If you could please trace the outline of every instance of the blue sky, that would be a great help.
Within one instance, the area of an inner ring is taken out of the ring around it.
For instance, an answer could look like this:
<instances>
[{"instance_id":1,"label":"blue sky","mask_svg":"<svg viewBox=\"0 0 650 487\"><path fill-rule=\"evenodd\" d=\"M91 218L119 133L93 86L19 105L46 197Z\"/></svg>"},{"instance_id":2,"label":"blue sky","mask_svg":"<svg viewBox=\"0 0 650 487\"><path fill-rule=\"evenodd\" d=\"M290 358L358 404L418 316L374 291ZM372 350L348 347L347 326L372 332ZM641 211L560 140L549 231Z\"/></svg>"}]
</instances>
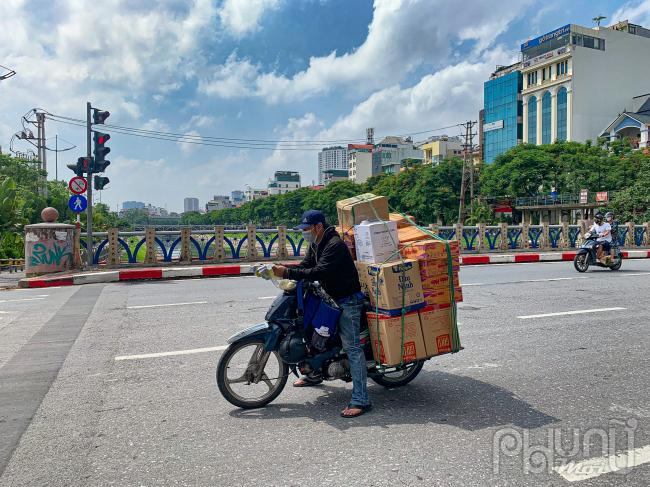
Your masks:
<instances>
[{"instance_id":1,"label":"blue sky","mask_svg":"<svg viewBox=\"0 0 650 487\"><path fill-rule=\"evenodd\" d=\"M113 134L107 176L112 180L100 197L115 210L126 200L139 200L180 212L185 196L199 197L201 206L215 194L226 194L246 186L263 187L276 169L299 170L305 185L316 179L317 150L277 150L316 140L351 140L365 137L365 127L375 127L376 135L405 134L440 128L475 118L482 105L482 84L496 65L516 61L520 42L568 23L592 25L591 18L599 14L607 16L606 24L626 18L650 27L650 0L613 1L593 0L556 1L500 0L498 10L494 1L404 0L146 0L105 0L100 5L84 0L3 0L0 4L0 29L8 34L0 45L0 64L14 69L19 74L0 83L0 146L7 152L11 135L21 128L20 117L35 106L59 115L85 119L85 101L111 111L110 124L198 136L283 141L264 150L202 146ZM48 121L46 132L77 144L81 148L59 155L59 179L72 175L64 165L85 152L83 129ZM49 177L54 178L54 153L48 154ZM445 132L455 136L456 128Z\"/></svg>"}]
</instances>

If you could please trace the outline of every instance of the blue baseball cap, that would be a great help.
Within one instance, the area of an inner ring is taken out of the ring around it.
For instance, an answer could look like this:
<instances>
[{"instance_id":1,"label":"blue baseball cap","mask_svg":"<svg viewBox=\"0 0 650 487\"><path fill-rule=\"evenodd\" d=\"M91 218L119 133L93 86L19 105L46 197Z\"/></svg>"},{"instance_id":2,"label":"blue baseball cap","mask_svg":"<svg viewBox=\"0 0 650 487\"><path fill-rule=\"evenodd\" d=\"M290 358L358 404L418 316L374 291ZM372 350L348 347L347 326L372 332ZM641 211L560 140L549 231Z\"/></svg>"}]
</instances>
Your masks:
<instances>
[{"instance_id":1,"label":"blue baseball cap","mask_svg":"<svg viewBox=\"0 0 650 487\"><path fill-rule=\"evenodd\" d=\"M303 213L300 224L295 228L298 230L303 230L311 226L316 224L321 223L325 226L326 220L325 216L322 211L318 210L309 210Z\"/></svg>"}]
</instances>

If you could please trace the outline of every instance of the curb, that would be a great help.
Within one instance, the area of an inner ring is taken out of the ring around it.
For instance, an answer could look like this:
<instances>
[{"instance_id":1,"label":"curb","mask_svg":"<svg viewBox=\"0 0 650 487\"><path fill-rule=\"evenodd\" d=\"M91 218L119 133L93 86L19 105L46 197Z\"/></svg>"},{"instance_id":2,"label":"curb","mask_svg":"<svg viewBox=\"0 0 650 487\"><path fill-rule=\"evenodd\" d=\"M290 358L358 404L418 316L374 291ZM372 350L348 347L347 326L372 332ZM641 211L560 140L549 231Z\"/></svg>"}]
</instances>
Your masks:
<instances>
[{"instance_id":1,"label":"curb","mask_svg":"<svg viewBox=\"0 0 650 487\"><path fill-rule=\"evenodd\" d=\"M19 288L37 288L126 281L135 281L164 279L253 275L254 264L225 264L217 265L159 268L126 269L103 271L46 277L24 278L19 281ZM469 265L502 264L519 263L571 261L575 258L576 251L569 252L480 255L460 255L460 264L464 266ZM630 259L650 258L650 250L632 250L623 252L623 258Z\"/></svg>"}]
</instances>

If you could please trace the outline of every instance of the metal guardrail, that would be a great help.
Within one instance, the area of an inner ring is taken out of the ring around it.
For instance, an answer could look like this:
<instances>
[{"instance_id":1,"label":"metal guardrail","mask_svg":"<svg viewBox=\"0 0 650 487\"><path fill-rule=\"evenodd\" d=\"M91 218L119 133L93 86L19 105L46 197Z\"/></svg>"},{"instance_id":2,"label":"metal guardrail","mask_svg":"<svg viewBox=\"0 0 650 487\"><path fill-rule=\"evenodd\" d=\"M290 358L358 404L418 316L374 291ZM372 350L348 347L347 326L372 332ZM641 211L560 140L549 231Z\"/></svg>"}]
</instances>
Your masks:
<instances>
[{"instance_id":1,"label":"metal guardrail","mask_svg":"<svg viewBox=\"0 0 650 487\"><path fill-rule=\"evenodd\" d=\"M515 207L530 206L541 206L564 205L576 205L587 204L591 205L600 204L604 205L608 202L597 201L596 193L590 192L588 194L586 203L581 203L581 198L580 194L560 194L554 197L547 195L543 195L528 197L521 197L515 198ZM616 194L615 190L608 193L608 199L610 199Z\"/></svg>"},{"instance_id":2,"label":"metal guardrail","mask_svg":"<svg viewBox=\"0 0 650 487\"><path fill-rule=\"evenodd\" d=\"M25 266L25 259L0 259L0 272L7 271L11 273L23 271Z\"/></svg>"},{"instance_id":3,"label":"metal guardrail","mask_svg":"<svg viewBox=\"0 0 650 487\"><path fill-rule=\"evenodd\" d=\"M228 230L218 227L211 227L211 231L190 228L188 232L178 231L158 231L150 229L151 233L134 231L126 232L113 231L94 234L94 264L168 264L184 262L206 263L211 262L236 262L250 260L297 258L304 255L305 247L301 233L284 229L259 229L252 226L244 230ZM497 252L516 250L569 250L581 245L580 236L588 230L587 222L580 225L547 225L511 225L503 224L492 226L481 224L473 226L430 226L431 230L442 238L459 241L462 253ZM639 226L629 223L619 226L619 245L628 248L650 247L649 222ZM80 246L82 253L86 252L85 238L81 235ZM147 258L147 237L154 250ZM220 252L217 242L221 242Z\"/></svg>"}]
</instances>

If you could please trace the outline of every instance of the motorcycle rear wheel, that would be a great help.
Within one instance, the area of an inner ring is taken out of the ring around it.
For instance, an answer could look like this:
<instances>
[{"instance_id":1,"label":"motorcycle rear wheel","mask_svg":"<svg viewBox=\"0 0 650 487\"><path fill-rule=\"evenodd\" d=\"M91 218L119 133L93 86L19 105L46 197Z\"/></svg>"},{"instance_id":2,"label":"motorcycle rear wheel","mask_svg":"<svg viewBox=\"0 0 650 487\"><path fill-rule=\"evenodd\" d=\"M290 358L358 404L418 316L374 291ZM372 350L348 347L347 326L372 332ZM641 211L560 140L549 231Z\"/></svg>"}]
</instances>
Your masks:
<instances>
[{"instance_id":1,"label":"motorcycle rear wheel","mask_svg":"<svg viewBox=\"0 0 650 487\"><path fill-rule=\"evenodd\" d=\"M575 255L574 262L574 267L578 272L583 273L587 271L589 267L589 255L586 253L582 254Z\"/></svg>"},{"instance_id":2,"label":"motorcycle rear wheel","mask_svg":"<svg viewBox=\"0 0 650 487\"><path fill-rule=\"evenodd\" d=\"M622 255L619 254L616 259L615 263L611 264L609 268L614 271L616 271L620 269L622 265L623 258Z\"/></svg>"},{"instance_id":3,"label":"motorcycle rear wheel","mask_svg":"<svg viewBox=\"0 0 650 487\"><path fill-rule=\"evenodd\" d=\"M260 338L234 343L228 347L219 360L216 372L216 380L219 391L227 401L236 406L245 409L251 409L263 407L273 401L283 391L288 379L288 366L282 359L277 351L265 352L264 348L265 340ZM235 389L234 385L245 387L261 389L260 394L249 398L244 396ZM235 357L244 354L248 361L246 365L237 366L233 364ZM261 379L256 383L255 378L263 361L263 367ZM232 369L239 369L234 373L235 377L229 377L228 372ZM269 368L273 368L271 374L270 378L266 373ZM268 367L271 357L275 366ZM245 349L251 349L253 353L248 353Z\"/></svg>"},{"instance_id":4,"label":"motorcycle rear wheel","mask_svg":"<svg viewBox=\"0 0 650 487\"><path fill-rule=\"evenodd\" d=\"M406 364L404 369L395 372L391 372L383 375L371 376L370 378L377 384L387 388L401 387L406 385L416 378L422 369L425 361L420 361Z\"/></svg>"}]
</instances>

